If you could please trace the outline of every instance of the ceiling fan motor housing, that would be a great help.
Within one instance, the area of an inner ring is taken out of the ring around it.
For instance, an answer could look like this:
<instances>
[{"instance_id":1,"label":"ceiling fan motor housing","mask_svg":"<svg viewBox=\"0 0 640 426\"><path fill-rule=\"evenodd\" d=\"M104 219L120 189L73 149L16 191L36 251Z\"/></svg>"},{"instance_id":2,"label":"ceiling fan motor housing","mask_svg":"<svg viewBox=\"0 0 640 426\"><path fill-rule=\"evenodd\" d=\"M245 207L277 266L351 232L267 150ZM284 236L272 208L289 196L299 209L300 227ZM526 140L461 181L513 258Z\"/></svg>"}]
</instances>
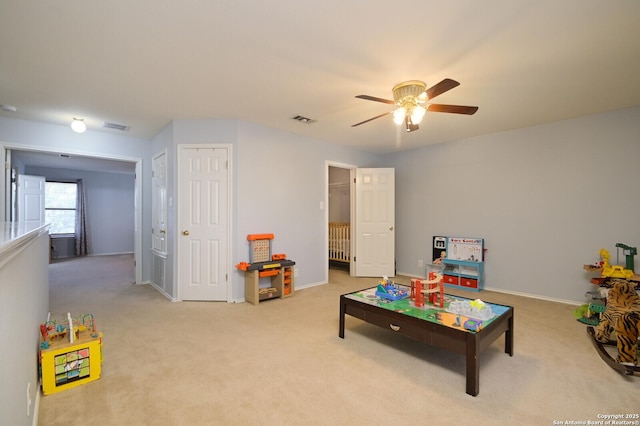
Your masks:
<instances>
[{"instance_id":1,"label":"ceiling fan motor housing","mask_svg":"<svg viewBox=\"0 0 640 426\"><path fill-rule=\"evenodd\" d=\"M426 83L416 80L412 80L410 81L402 82L393 87L392 91L394 99L397 105L401 105L409 101L412 103L416 102L417 98L426 91Z\"/></svg>"}]
</instances>

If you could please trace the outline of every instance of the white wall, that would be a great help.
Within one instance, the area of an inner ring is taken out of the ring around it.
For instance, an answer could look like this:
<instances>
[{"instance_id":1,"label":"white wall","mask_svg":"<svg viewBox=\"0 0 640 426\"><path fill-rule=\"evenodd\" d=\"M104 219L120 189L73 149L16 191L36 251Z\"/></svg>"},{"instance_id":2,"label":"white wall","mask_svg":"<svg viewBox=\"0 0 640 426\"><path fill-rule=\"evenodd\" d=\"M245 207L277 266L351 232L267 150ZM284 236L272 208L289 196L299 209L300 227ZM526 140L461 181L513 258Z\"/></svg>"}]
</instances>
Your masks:
<instances>
[{"instance_id":1,"label":"white wall","mask_svg":"<svg viewBox=\"0 0 640 426\"><path fill-rule=\"evenodd\" d=\"M326 282L328 266L326 260L327 211L320 208L320 202L324 203L327 189L327 176L326 161L369 167L374 167L379 156L344 147L245 122L239 124L237 159L237 219L238 227L234 242L235 250L234 263L248 260L249 252L246 235L256 233L272 233L276 236L272 244L274 253L285 253L290 259L295 261L299 274L296 278L296 287L300 288ZM233 281L237 289L243 284L243 277L237 270Z\"/></svg>"},{"instance_id":2,"label":"white wall","mask_svg":"<svg viewBox=\"0 0 640 426\"><path fill-rule=\"evenodd\" d=\"M486 287L554 299L583 302L585 292L593 289L583 265L597 261L599 248L608 248L615 262L617 242L640 247L640 165L640 106L613 112L495 134L390 155L386 158L396 169L397 232L396 245L398 272L421 276L425 272L417 267L418 259L429 260L432 235L446 235L486 238Z\"/></svg>"},{"instance_id":3,"label":"white wall","mask_svg":"<svg viewBox=\"0 0 640 426\"><path fill-rule=\"evenodd\" d=\"M24 230L13 239L10 232L2 232L0 238L0 334L2 341L0 348L0 425L32 425L39 392L38 361L39 324L46 320L49 309L48 272L48 254L49 240L47 228L32 231ZM31 398L32 404L27 416L27 395ZM0 223L3 228L10 229L8 223ZM21 228L15 225L16 230Z\"/></svg>"}]
</instances>

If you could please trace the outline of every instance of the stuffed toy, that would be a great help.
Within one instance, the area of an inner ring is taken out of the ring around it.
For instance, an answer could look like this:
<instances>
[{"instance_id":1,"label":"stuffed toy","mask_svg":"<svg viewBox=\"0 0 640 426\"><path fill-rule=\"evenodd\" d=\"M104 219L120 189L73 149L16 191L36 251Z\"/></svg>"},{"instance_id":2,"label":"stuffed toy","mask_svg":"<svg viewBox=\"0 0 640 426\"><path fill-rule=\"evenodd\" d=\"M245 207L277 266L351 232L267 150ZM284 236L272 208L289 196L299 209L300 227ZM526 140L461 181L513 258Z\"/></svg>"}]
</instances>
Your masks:
<instances>
[{"instance_id":1,"label":"stuffed toy","mask_svg":"<svg viewBox=\"0 0 640 426\"><path fill-rule=\"evenodd\" d=\"M629 365L637 365L637 360L638 338L640 334L640 297L637 292L636 288L636 284L622 279L616 279L608 293L607 297L606 308L595 331L595 339L603 343L608 342L614 330L616 335L618 354L617 360L620 364Z\"/></svg>"}]
</instances>

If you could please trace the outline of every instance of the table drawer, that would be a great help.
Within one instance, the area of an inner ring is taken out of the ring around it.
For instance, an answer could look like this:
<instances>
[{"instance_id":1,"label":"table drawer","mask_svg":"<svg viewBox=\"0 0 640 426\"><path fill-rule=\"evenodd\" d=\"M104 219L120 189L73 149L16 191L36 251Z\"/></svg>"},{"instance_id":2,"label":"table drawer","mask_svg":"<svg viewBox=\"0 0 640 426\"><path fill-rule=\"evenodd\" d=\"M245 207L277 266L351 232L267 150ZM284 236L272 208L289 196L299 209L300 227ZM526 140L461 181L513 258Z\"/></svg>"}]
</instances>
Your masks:
<instances>
[{"instance_id":1,"label":"table drawer","mask_svg":"<svg viewBox=\"0 0 640 426\"><path fill-rule=\"evenodd\" d=\"M374 313L376 312L366 311L361 318L367 322L381 327L385 329L390 330L399 334L416 339L421 341L425 341L426 331L422 328L416 326L410 322L395 318L391 318L387 315Z\"/></svg>"},{"instance_id":2,"label":"table drawer","mask_svg":"<svg viewBox=\"0 0 640 426\"><path fill-rule=\"evenodd\" d=\"M444 283L449 284L458 285L459 283L459 281L458 276L448 275L444 274L443 277L443 279Z\"/></svg>"}]
</instances>

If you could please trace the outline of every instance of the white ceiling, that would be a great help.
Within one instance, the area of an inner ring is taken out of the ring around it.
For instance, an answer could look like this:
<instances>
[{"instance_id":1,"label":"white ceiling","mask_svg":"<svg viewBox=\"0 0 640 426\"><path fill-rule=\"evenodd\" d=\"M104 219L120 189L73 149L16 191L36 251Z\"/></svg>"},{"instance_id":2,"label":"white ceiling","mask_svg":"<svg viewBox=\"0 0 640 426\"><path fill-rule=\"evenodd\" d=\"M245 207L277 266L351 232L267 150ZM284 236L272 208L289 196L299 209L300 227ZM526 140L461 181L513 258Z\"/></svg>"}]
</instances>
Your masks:
<instances>
[{"instance_id":1,"label":"white ceiling","mask_svg":"<svg viewBox=\"0 0 640 426\"><path fill-rule=\"evenodd\" d=\"M633 106L640 105L640 0L440 0L351 0L347 1L147 0L68 0L58 1L2 0L0 7L0 104L16 106L17 112L0 111L1 116L68 125L73 117L84 118L90 131L105 131L150 139L173 119L238 118L309 137L376 152L391 152ZM438 103L480 106L474 116L430 112L426 116L419 131L407 134L385 117L352 129L351 125L390 110L389 105L353 98L360 93L390 99L392 86L404 80L419 79L431 86L448 76L462 85L433 100ZM102 129L103 121L131 126L127 132ZM317 121L307 125L290 119L299 114Z\"/></svg>"}]
</instances>

